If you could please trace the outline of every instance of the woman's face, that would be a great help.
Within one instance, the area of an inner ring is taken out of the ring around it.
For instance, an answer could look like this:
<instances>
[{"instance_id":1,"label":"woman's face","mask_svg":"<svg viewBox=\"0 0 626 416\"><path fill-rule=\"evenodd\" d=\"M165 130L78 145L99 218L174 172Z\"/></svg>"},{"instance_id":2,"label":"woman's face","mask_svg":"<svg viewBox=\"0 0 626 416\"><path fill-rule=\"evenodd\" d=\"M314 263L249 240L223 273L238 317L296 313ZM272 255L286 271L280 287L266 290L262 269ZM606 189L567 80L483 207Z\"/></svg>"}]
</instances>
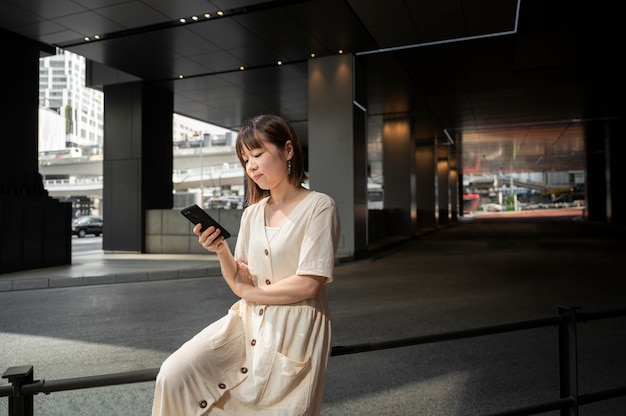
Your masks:
<instances>
[{"instance_id":1,"label":"woman's face","mask_svg":"<svg viewBox=\"0 0 626 416\"><path fill-rule=\"evenodd\" d=\"M252 149L244 149L243 156L247 174L262 190L272 190L282 183L283 181L288 182L287 177L287 160L290 155L291 143L289 140L283 151L273 144L263 140L263 147Z\"/></svg>"}]
</instances>

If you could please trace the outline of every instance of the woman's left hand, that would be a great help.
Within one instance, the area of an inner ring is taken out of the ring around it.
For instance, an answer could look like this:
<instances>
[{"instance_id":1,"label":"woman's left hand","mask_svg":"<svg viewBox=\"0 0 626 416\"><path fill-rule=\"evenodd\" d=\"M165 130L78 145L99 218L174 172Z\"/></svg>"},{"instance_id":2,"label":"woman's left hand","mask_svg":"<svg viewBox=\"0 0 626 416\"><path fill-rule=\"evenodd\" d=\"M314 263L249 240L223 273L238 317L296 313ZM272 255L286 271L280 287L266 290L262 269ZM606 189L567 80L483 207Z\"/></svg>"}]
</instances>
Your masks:
<instances>
[{"instance_id":1,"label":"woman's left hand","mask_svg":"<svg viewBox=\"0 0 626 416\"><path fill-rule=\"evenodd\" d=\"M241 297L243 297L243 294L246 290L254 287L253 281L253 277L249 271L248 266L246 262L238 261L237 264L236 283L237 289Z\"/></svg>"}]
</instances>

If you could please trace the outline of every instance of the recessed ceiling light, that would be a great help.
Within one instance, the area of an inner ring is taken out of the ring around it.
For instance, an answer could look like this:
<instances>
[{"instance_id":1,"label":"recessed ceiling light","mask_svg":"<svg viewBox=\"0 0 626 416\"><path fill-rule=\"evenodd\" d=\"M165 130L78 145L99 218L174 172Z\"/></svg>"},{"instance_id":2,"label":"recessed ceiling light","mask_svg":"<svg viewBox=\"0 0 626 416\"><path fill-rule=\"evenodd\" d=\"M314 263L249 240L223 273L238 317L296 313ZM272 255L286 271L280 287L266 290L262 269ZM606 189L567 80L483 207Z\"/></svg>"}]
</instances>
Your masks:
<instances>
[{"instance_id":1,"label":"recessed ceiling light","mask_svg":"<svg viewBox=\"0 0 626 416\"><path fill-rule=\"evenodd\" d=\"M278 60L277 63L278 65L282 65L282 61L280 60Z\"/></svg>"},{"instance_id":2,"label":"recessed ceiling light","mask_svg":"<svg viewBox=\"0 0 626 416\"><path fill-rule=\"evenodd\" d=\"M100 35L94 35L95 40L96 39L100 39Z\"/></svg>"},{"instance_id":3,"label":"recessed ceiling light","mask_svg":"<svg viewBox=\"0 0 626 416\"><path fill-rule=\"evenodd\" d=\"M192 20L197 21L198 19L198 17L196 16L192 16Z\"/></svg>"},{"instance_id":4,"label":"recessed ceiling light","mask_svg":"<svg viewBox=\"0 0 626 416\"><path fill-rule=\"evenodd\" d=\"M245 69L244 66L240 66L239 69L242 71Z\"/></svg>"},{"instance_id":5,"label":"recessed ceiling light","mask_svg":"<svg viewBox=\"0 0 626 416\"><path fill-rule=\"evenodd\" d=\"M317 55L315 53L311 53L310 56L312 58L313 58Z\"/></svg>"},{"instance_id":6,"label":"recessed ceiling light","mask_svg":"<svg viewBox=\"0 0 626 416\"><path fill-rule=\"evenodd\" d=\"M88 37L84 37L85 42L86 41L90 41L90 38Z\"/></svg>"},{"instance_id":7,"label":"recessed ceiling light","mask_svg":"<svg viewBox=\"0 0 626 416\"><path fill-rule=\"evenodd\" d=\"M339 54L343 54L343 50L341 49L339 49L338 52Z\"/></svg>"},{"instance_id":8,"label":"recessed ceiling light","mask_svg":"<svg viewBox=\"0 0 626 416\"><path fill-rule=\"evenodd\" d=\"M207 20L208 19L211 17L210 13L204 13L203 17L204 16Z\"/></svg>"},{"instance_id":9,"label":"recessed ceiling light","mask_svg":"<svg viewBox=\"0 0 626 416\"><path fill-rule=\"evenodd\" d=\"M218 14L216 15L223 16L224 12L220 10L219 9L216 13Z\"/></svg>"},{"instance_id":10,"label":"recessed ceiling light","mask_svg":"<svg viewBox=\"0 0 626 416\"><path fill-rule=\"evenodd\" d=\"M178 77L179 79L183 79L184 78L183 74L179 74Z\"/></svg>"}]
</instances>

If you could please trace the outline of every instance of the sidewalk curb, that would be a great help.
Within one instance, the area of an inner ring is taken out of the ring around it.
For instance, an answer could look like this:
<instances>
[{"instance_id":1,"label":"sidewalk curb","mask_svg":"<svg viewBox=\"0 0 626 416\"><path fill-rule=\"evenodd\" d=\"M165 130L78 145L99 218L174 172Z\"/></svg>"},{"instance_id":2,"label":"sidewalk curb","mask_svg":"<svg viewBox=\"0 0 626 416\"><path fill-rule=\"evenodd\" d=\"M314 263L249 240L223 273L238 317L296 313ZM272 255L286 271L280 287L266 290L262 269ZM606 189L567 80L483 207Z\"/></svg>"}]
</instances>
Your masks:
<instances>
[{"instance_id":1,"label":"sidewalk curb","mask_svg":"<svg viewBox=\"0 0 626 416\"><path fill-rule=\"evenodd\" d=\"M61 288L121 283L129 283L197 278L211 276L219 276L221 272L219 266L190 269L164 270L133 272L128 272L88 276L64 277L20 278L0 281L0 292L4 292L53 288Z\"/></svg>"}]
</instances>

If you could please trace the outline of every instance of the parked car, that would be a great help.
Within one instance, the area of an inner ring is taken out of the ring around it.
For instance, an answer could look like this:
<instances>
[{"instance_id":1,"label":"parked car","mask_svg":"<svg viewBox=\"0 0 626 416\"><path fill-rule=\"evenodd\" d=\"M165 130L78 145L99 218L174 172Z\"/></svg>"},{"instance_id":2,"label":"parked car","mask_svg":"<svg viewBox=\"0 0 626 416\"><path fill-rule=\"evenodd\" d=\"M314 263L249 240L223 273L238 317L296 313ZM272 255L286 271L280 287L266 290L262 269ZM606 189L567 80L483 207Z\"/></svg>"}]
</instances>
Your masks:
<instances>
[{"instance_id":1,"label":"parked car","mask_svg":"<svg viewBox=\"0 0 626 416\"><path fill-rule=\"evenodd\" d=\"M503 211L503 209L502 205L495 203L488 203L481 205L481 207L484 212L499 212Z\"/></svg>"},{"instance_id":2,"label":"parked car","mask_svg":"<svg viewBox=\"0 0 626 416\"><path fill-rule=\"evenodd\" d=\"M243 196L221 196L219 197L214 197L208 200L207 207L210 209L218 209L222 208L229 209L243 209Z\"/></svg>"},{"instance_id":3,"label":"parked car","mask_svg":"<svg viewBox=\"0 0 626 416\"><path fill-rule=\"evenodd\" d=\"M555 199L554 202L556 205L556 207L570 207L585 206L585 193L568 193L560 196Z\"/></svg>"},{"instance_id":4,"label":"parked car","mask_svg":"<svg viewBox=\"0 0 626 416\"><path fill-rule=\"evenodd\" d=\"M97 236L101 235L103 231L103 220L102 216L90 215L86 215L80 217L73 220L72 225L72 234L76 235L80 238L84 238L87 234L91 234Z\"/></svg>"}]
</instances>

